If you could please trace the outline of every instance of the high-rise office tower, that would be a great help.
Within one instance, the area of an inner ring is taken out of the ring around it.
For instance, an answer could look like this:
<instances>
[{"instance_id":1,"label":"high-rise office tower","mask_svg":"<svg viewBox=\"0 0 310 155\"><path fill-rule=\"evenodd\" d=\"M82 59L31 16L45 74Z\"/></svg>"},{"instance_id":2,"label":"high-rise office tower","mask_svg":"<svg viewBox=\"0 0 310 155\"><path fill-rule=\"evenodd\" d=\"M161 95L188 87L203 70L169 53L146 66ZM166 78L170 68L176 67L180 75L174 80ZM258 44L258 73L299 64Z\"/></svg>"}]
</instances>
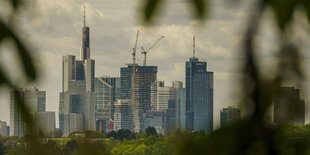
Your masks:
<instances>
[{"instance_id":1,"label":"high-rise office tower","mask_svg":"<svg viewBox=\"0 0 310 155\"><path fill-rule=\"evenodd\" d=\"M177 97L177 128L182 129L180 130L185 130L186 128L186 89L184 88L178 88Z\"/></svg>"},{"instance_id":2,"label":"high-rise office tower","mask_svg":"<svg viewBox=\"0 0 310 155\"><path fill-rule=\"evenodd\" d=\"M165 82L163 81L157 81L157 86L156 90L157 90L155 94L156 96L156 102L154 105L156 106L155 110L167 110L168 108L168 101L171 100L176 100L177 102L178 89L183 87L183 83L180 81L174 81L172 82L172 86L165 86Z\"/></svg>"},{"instance_id":3,"label":"high-rise office tower","mask_svg":"<svg viewBox=\"0 0 310 155\"><path fill-rule=\"evenodd\" d=\"M300 98L300 90L293 87L281 87L278 92L278 93L274 98L274 122L278 124L285 124L304 125L305 123L305 101L301 99Z\"/></svg>"},{"instance_id":4,"label":"high-rise office tower","mask_svg":"<svg viewBox=\"0 0 310 155\"><path fill-rule=\"evenodd\" d=\"M47 112L46 111L46 92L44 91L40 91L40 90L36 88L32 88L30 89L20 89L18 90L21 96L23 101L27 106L34 117L36 116L36 113L49 113ZM14 92L11 92L10 101L10 136L23 136L24 134L25 129L25 125L20 111L16 101L15 98ZM54 123L56 122L51 122L45 119L46 123ZM38 126L39 130L45 130L39 127ZM39 126L40 126L40 122L37 122Z\"/></svg>"},{"instance_id":5,"label":"high-rise office tower","mask_svg":"<svg viewBox=\"0 0 310 155\"><path fill-rule=\"evenodd\" d=\"M157 66L140 66L136 65L135 86L135 96L134 117L135 131L138 132L143 129L143 115L147 110L151 110L151 93L155 91L156 91L156 86L157 74ZM133 67L131 64L126 67L121 68L121 93L120 95L121 99L132 99L132 79Z\"/></svg>"},{"instance_id":6,"label":"high-rise office tower","mask_svg":"<svg viewBox=\"0 0 310 155\"><path fill-rule=\"evenodd\" d=\"M168 109L164 111L166 111L166 124L165 126L167 135L168 134L173 134L171 133L175 132L177 126L176 125L177 122L176 117L177 116L176 113L177 113L176 111L177 109L176 104L176 100L174 99L172 100L168 100Z\"/></svg>"},{"instance_id":7,"label":"high-rise office tower","mask_svg":"<svg viewBox=\"0 0 310 155\"><path fill-rule=\"evenodd\" d=\"M160 87L164 87L164 81L158 81L157 80L156 85L152 85L151 90L155 90L156 91L152 91L151 94L151 111L157 111L157 103L158 105L157 101L158 103L157 98L158 97L157 94L158 94L157 91L158 91L157 88Z\"/></svg>"},{"instance_id":8,"label":"high-rise office tower","mask_svg":"<svg viewBox=\"0 0 310 155\"><path fill-rule=\"evenodd\" d=\"M6 136L10 136L6 133L8 133L7 128L8 130L7 125L5 121L0 121L0 136L4 136L2 137Z\"/></svg>"},{"instance_id":9,"label":"high-rise office tower","mask_svg":"<svg viewBox=\"0 0 310 155\"><path fill-rule=\"evenodd\" d=\"M223 127L230 124L231 123L235 122L236 121L240 120L240 109L230 106L226 108L223 108L220 112L220 123L221 127Z\"/></svg>"},{"instance_id":10,"label":"high-rise office tower","mask_svg":"<svg viewBox=\"0 0 310 155\"><path fill-rule=\"evenodd\" d=\"M7 136L10 136L10 126L7 126Z\"/></svg>"},{"instance_id":11,"label":"high-rise office tower","mask_svg":"<svg viewBox=\"0 0 310 155\"><path fill-rule=\"evenodd\" d=\"M176 100L176 92L177 94L176 90L178 90L174 87L165 86L164 83L165 82L161 82L157 83L157 109L155 110L161 110L163 111L168 109L168 101L171 100Z\"/></svg>"},{"instance_id":12,"label":"high-rise office tower","mask_svg":"<svg viewBox=\"0 0 310 155\"><path fill-rule=\"evenodd\" d=\"M173 86L176 90L175 107L175 128L181 129L184 130L185 128L185 93L183 94L183 88L185 92L185 90L183 87L183 82L179 81L173 81L172 84L172 88ZM184 119L184 122L181 121L183 121ZM181 126L183 125L184 127Z\"/></svg>"},{"instance_id":13,"label":"high-rise office tower","mask_svg":"<svg viewBox=\"0 0 310 155\"><path fill-rule=\"evenodd\" d=\"M133 126L132 119L133 118L132 113L132 104L130 99L125 99L121 100L116 100L114 104L115 108L114 117L114 130L116 131L120 129L126 129L133 130Z\"/></svg>"},{"instance_id":14,"label":"high-rise office tower","mask_svg":"<svg viewBox=\"0 0 310 155\"><path fill-rule=\"evenodd\" d=\"M166 115L165 119L166 119L165 125L165 129L166 129L165 133L172 133L176 130L177 126L178 108L178 89L181 88L182 88L182 82L178 81L174 81L172 82L172 86L165 86L164 82L162 81L158 81L157 84L157 88L156 97L157 95L156 102L157 100L156 107L157 107L156 110L161 111L166 111Z\"/></svg>"},{"instance_id":15,"label":"high-rise office tower","mask_svg":"<svg viewBox=\"0 0 310 155\"><path fill-rule=\"evenodd\" d=\"M202 61L195 57L195 49L194 47L193 53L193 57L188 60L185 65L186 69L186 125L186 129L191 131L193 130L197 131L202 130L209 132L213 130L213 72L207 71L207 63ZM195 43L194 46L195 47Z\"/></svg>"},{"instance_id":16,"label":"high-rise office tower","mask_svg":"<svg viewBox=\"0 0 310 155\"><path fill-rule=\"evenodd\" d=\"M118 77L96 77L95 80L95 84L96 104L96 124L97 124L96 128L99 132L99 129L104 129L106 124L103 122L107 122L111 119L113 119L114 108L114 104L115 100L120 99L120 78Z\"/></svg>"},{"instance_id":17,"label":"high-rise office tower","mask_svg":"<svg viewBox=\"0 0 310 155\"><path fill-rule=\"evenodd\" d=\"M95 89L94 85L95 79L95 61L90 58L90 54L89 27L86 26L85 19L85 13L84 15L84 25L82 29L83 35L82 40L81 57L80 55L81 60L76 60L76 57L72 55L63 56L63 79L62 92L60 93L59 114L59 127L65 137L72 132L82 130L95 130L95 95L94 91Z\"/></svg>"}]
</instances>

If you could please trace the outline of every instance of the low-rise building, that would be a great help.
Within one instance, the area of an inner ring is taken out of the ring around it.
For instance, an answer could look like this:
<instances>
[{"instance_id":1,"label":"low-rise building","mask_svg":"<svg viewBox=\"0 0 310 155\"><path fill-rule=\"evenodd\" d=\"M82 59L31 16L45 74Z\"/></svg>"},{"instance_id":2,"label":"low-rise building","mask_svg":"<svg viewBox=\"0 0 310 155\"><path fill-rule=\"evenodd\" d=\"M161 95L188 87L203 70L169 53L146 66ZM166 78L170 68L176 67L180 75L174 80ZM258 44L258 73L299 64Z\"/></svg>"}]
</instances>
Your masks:
<instances>
[{"instance_id":1,"label":"low-rise building","mask_svg":"<svg viewBox=\"0 0 310 155\"><path fill-rule=\"evenodd\" d=\"M52 137L54 136L55 128L55 112L37 112L33 114L37 125L37 129L38 129L40 134L44 134L43 135L48 137Z\"/></svg>"},{"instance_id":2,"label":"low-rise building","mask_svg":"<svg viewBox=\"0 0 310 155\"><path fill-rule=\"evenodd\" d=\"M152 127L154 127L156 130L158 134L166 135L165 134L165 112L163 111L148 111L145 113L144 120L144 124L145 128Z\"/></svg>"},{"instance_id":3,"label":"low-rise building","mask_svg":"<svg viewBox=\"0 0 310 155\"><path fill-rule=\"evenodd\" d=\"M229 124L238 120L240 120L240 109L236 108L232 106L227 107L229 108L223 108L220 113L220 121L221 127L225 126Z\"/></svg>"},{"instance_id":4,"label":"low-rise building","mask_svg":"<svg viewBox=\"0 0 310 155\"><path fill-rule=\"evenodd\" d=\"M8 130L7 125L5 121L0 121L0 135L3 136L9 136L8 133L7 128Z\"/></svg>"}]
</instances>

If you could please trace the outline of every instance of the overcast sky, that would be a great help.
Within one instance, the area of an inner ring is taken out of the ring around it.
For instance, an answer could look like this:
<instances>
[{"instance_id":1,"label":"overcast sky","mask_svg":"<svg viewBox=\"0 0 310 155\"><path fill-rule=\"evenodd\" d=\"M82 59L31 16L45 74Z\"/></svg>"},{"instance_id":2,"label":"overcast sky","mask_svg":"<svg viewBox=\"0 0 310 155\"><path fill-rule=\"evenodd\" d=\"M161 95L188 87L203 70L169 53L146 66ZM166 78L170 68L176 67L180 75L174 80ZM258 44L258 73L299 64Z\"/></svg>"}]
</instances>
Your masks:
<instances>
[{"instance_id":1,"label":"overcast sky","mask_svg":"<svg viewBox=\"0 0 310 155\"><path fill-rule=\"evenodd\" d=\"M215 126L218 126L220 109L230 105L237 105L238 99L238 80L240 76L239 66L242 62L240 51L240 45L247 17L251 9L251 0L244 0L239 5L234 5L225 0L215 0L211 1L210 15L206 23L201 25L193 19L185 1L181 0L171 0L161 12L157 20L157 24L147 28L141 24L139 16L139 0L33 0L25 14L19 19L22 35L32 46L36 51L34 55L36 63L39 67L41 75L40 81L36 85L39 89L47 91L47 111L58 111L59 99L59 94L62 88L62 55L73 54L79 56L81 43L83 20L83 6L86 5L86 23L90 28L91 56L96 62L96 76L108 75L113 76L120 76L120 68L131 62L132 58L131 52L134 45L137 30L140 30L137 59L139 64L143 64L143 57L140 53L140 46L150 47L154 41L164 35L165 37L147 56L147 64L158 66L158 80L164 80L168 84L175 80L185 81L185 63L192 55L192 36L196 35L196 57L207 62L207 69L214 72L214 108ZM259 53L264 68L266 73L272 71L272 67L268 66L272 63L272 58L277 50L276 31L273 21L267 19L274 18L267 13L261 33L257 36ZM9 95L4 89L0 89L1 104L0 113L0 120L9 121ZM309 43L309 36L301 32L295 35L302 38L302 47L309 50L303 43ZM1 62L10 55L0 54ZM305 64L308 65L309 54L305 54ZM10 72L19 72L15 68ZM307 89L309 84L305 83Z\"/></svg>"}]
</instances>

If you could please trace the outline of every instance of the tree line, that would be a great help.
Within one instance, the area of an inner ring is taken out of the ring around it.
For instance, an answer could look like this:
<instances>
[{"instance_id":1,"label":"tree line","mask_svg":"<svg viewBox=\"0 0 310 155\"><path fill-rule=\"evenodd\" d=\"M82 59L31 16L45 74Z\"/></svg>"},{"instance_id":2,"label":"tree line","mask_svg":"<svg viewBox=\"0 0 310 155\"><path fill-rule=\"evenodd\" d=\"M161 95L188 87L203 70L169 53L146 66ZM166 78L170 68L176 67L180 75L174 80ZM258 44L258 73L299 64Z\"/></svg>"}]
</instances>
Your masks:
<instances>
[{"instance_id":1,"label":"tree line","mask_svg":"<svg viewBox=\"0 0 310 155\"><path fill-rule=\"evenodd\" d=\"M230 127L218 129L222 132L232 133L230 136L225 137L226 139L224 144L221 140L220 144L216 138L218 137L217 133L211 133L207 134L203 131L196 132L192 132L177 130L172 134L167 136L162 136L157 134L153 127L149 127L146 131L142 131L136 134L127 130L121 129L117 131L113 131L107 134L95 131L75 132L64 138L40 138L40 145L36 147L37 151L42 151L46 154L95 154L128 155L134 154L145 155L160 155L173 154L177 155L186 154L229 154L231 150L238 146L236 138L238 137L233 136L234 129ZM287 125L275 126L276 134L276 139L269 139L274 142L278 152L282 154L310 154L310 145L308 145L310 134L310 124L302 126ZM29 141L24 137L0 137L0 154L21 154L31 154L29 147ZM257 143L255 147L252 148L248 151L260 154L266 154L264 151L266 146Z\"/></svg>"}]
</instances>

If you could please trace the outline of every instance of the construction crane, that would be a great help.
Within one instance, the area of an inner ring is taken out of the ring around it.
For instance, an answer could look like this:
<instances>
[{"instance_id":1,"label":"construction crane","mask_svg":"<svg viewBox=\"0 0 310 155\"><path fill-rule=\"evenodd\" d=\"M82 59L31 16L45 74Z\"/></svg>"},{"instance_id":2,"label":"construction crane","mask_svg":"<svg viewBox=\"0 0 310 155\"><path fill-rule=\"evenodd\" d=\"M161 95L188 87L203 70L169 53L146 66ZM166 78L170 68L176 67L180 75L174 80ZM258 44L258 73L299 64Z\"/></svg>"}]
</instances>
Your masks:
<instances>
[{"instance_id":1,"label":"construction crane","mask_svg":"<svg viewBox=\"0 0 310 155\"><path fill-rule=\"evenodd\" d=\"M141 47L142 51L141 54L144 54L144 57L143 66L146 66L146 56L149 51L161 40L165 37L163 36L161 36L149 49L145 51L143 47Z\"/></svg>"},{"instance_id":2,"label":"construction crane","mask_svg":"<svg viewBox=\"0 0 310 155\"><path fill-rule=\"evenodd\" d=\"M135 63L136 59L135 61L136 52L138 41L139 33L139 29L137 32L135 46L134 45L132 56L133 54L133 65L132 80L132 106L133 120L134 128L136 123L135 118L135 78L136 74Z\"/></svg>"}]
</instances>

